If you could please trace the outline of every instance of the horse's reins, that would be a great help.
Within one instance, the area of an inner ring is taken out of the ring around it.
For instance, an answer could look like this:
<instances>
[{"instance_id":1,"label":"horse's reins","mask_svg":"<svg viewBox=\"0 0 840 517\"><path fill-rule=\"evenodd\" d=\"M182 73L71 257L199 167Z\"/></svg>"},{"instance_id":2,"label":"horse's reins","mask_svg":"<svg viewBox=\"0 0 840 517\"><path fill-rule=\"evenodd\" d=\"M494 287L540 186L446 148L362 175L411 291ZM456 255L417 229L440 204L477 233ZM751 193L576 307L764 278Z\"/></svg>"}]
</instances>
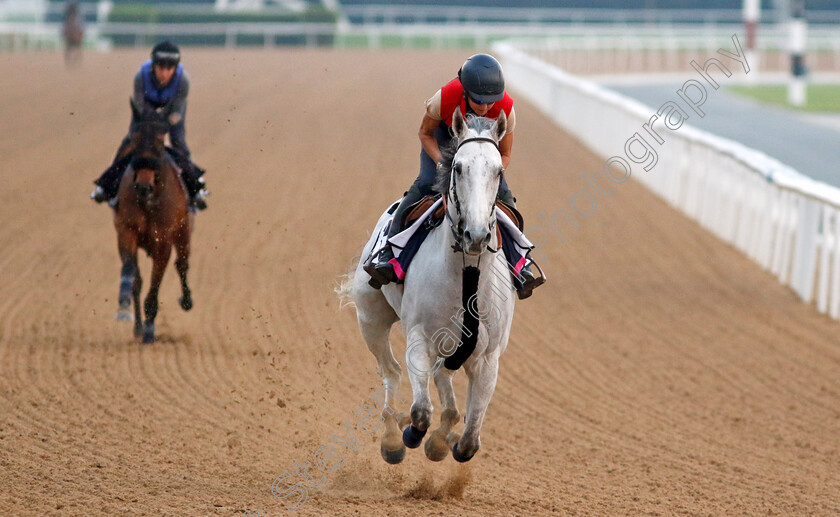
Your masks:
<instances>
[{"instance_id":1,"label":"horse's reins","mask_svg":"<svg viewBox=\"0 0 840 517\"><path fill-rule=\"evenodd\" d=\"M455 224L446 206L445 213L455 240L453 247L454 252L462 252L463 267L462 284L462 332L460 344L454 352L444 360L444 366L448 369L453 371L459 369L472 353L476 347L478 335L479 319L470 306L470 302L477 293L479 283L481 254L476 266L466 266L466 259L461 243L463 236L460 201L457 194L457 181L453 163L450 171L452 196L459 222ZM496 149L500 151L497 141L487 137L472 137L461 141L456 148L456 153L464 144L472 142L488 142L493 144Z\"/></svg>"},{"instance_id":2,"label":"horse's reins","mask_svg":"<svg viewBox=\"0 0 840 517\"><path fill-rule=\"evenodd\" d=\"M452 195L455 206L456 214L458 217L458 224L453 220L447 208L445 211L445 215L449 223L451 231L455 239L455 243L452 247L454 252L464 252L461 243L463 236L463 230L461 218L461 204L457 194L456 181L457 176L454 170L454 162L450 170L452 190ZM456 155L458 151L465 144L473 142L486 142L490 143L501 153L498 144L494 139L487 137L471 137L459 142L455 151Z\"/></svg>"}]
</instances>

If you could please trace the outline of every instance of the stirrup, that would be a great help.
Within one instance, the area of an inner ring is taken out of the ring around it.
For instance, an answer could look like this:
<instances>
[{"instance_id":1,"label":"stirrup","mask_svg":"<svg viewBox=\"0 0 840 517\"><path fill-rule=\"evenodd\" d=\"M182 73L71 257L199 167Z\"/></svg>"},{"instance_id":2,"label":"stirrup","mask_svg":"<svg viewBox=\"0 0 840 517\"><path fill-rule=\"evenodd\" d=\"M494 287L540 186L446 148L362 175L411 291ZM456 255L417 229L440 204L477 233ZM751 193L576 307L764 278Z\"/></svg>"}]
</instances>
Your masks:
<instances>
[{"instance_id":1,"label":"stirrup","mask_svg":"<svg viewBox=\"0 0 840 517\"><path fill-rule=\"evenodd\" d=\"M530 297L535 289L546 282L546 277L541 268L533 259L529 258L529 262L525 266L530 268L531 264L536 267L540 276L536 277L534 276L532 271L529 279L528 277L517 290L518 299L522 300Z\"/></svg>"},{"instance_id":2,"label":"stirrup","mask_svg":"<svg viewBox=\"0 0 840 517\"><path fill-rule=\"evenodd\" d=\"M391 263L380 258L388 247L384 246L370 257L363 266L363 270L369 274L370 278L368 284L375 289L380 289L382 285L399 281Z\"/></svg>"}]
</instances>

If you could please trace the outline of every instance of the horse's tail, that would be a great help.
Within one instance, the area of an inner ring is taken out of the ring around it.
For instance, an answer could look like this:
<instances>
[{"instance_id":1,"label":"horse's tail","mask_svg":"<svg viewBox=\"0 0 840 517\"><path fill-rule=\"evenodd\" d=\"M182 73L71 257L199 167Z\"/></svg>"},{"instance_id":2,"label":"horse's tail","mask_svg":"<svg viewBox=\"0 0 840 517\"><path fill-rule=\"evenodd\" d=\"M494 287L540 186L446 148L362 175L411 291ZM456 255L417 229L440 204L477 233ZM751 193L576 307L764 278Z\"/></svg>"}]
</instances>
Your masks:
<instances>
[{"instance_id":1,"label":"horse's tail","mask_svg":"<svg viewBox=\"0 0 840 517\"><path fill-rule=\"evenodd\" d=\"M340 276L339 277L339 283L334 290L339 299L339 308L342 309L347 306L355 306L354 287L354 282L356 270L360 257L356 257L348 272Z\"/></svg>"}]
</instances>

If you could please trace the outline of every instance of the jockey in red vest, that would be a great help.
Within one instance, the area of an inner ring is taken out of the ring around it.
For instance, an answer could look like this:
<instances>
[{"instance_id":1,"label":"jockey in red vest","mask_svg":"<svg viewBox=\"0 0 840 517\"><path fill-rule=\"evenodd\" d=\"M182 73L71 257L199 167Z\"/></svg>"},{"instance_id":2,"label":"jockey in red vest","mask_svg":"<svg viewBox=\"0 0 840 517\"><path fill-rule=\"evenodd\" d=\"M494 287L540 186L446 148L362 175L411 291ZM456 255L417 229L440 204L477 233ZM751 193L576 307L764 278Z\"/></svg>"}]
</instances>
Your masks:
<instances>
[{"instance_id":1,"label":"jockey in red vest","mask_svg":"<svg viewBox=\"0 0 840 517\"><path fill-rule=\"evenodd\" d=\"M506 169L510 161L516 121L512 98L505 92L503 72L500 63L488 54L476 54L467 59L459 71L457 77L442 87L425 103L426 109L419 132L421 147L421 163L419 175L404 197L395 213L389 232L388 238L395 236L400 230L397 221L401 221L406 210L426 195L432 194L437 175L437 166L442 160L441 148L447 145L453 138L451 131L452 120L455 109L459 109L463 115L471 114L496 119L503 110L507 118L507 132L499 143L502 165ZM364 268L371 276L370 285L376 288L398 279L390 261L394 255L389 245L380 254L365 264ZM520 298L541 283L542 278L535 278L527 266L521 269L520 275L524 278L524 290L520 288ZM515 199L502 174L497 198L514 207Z\"/></svg>"}]
</instances>

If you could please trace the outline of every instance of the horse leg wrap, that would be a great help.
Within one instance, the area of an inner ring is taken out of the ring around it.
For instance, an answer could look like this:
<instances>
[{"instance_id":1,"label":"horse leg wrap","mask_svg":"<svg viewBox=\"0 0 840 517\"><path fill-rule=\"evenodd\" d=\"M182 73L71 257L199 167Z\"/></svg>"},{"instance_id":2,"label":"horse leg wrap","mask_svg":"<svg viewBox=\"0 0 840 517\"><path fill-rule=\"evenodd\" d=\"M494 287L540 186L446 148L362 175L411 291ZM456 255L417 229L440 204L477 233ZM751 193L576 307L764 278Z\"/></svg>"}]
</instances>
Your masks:
<instances>
[{"instance_id":1,"label":"horse leg wrap","mask_svg":"<svg viewBox=\"0 0 840 517\"><path fill-rule=\"evenodd\" d=\"M142 334L142 343L146 344L150 344L154 343L155 339L155 325L153 321L146 321L144 324Z\"/></svg>"},{"instance_id":2,"label":"horse leg wrap","mask_svg":"<svg viewBox=\"0 0 840 517\"><path fill-rule=\"evenodd\" d=\"M119 306L122 308L129 308L131 301L131 297L134 284L134 275L130 276L122 276L121 278L119 296Z\"/></svg>"},{"instance_id":3,"label":"horse leg wrap","mask_svg":"<svg viewBox=\"0 0 840 517\"><path fill-rule=\"evenodd\" d=\"M413 449L419 447L427 431L425 430L421 431L412 425L410 425L404 429L403 434L403 441L406 447Z\"/></svg>"},{"instance_id":4,"label":"horse leg wrap","mask_svg":"<svg viewBox=\"0 0 840 517\"><path fill-rule=\"evenodd\" d=\"M474 455L469 457L461 455L458 451L458 443L456 442L453 446L452 451L453 457L456 461L460 463L464 463L472 459Z\"/></svg>"}]
</instances>

